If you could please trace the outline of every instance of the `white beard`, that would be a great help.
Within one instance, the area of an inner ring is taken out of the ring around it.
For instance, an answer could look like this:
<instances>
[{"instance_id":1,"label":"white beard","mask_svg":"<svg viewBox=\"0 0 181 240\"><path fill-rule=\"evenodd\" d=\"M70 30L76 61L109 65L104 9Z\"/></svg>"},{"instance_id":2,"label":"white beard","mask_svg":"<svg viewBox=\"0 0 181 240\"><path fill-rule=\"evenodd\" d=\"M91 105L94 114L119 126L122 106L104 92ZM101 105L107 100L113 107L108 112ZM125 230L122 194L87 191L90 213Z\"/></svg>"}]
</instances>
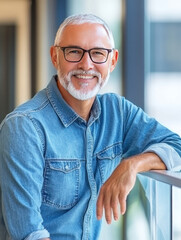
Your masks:
<instances>
[{"instance_id":1,"label":"white beard","mask_svg":"<svg viewBox=\"0 0 181 240\"><path fill-rule=\"evenodd\" d=\"M90 70L92 71L75 70L68 73L68 75L63 76L59 69L58 72L58 78L62 86L75 98L79 100L87 100L96 96L99 91L107 84L109 78L110 72L110 71L108 72L107 77L103 80L100 73L95 71ZM81 85L81 89L76 89L72 83L71 78L74 75L82 75L80 74L84 75L86 75L85 74L94 76L98 78L98 81L96 85L92 90L88 90L87 88L88 84L83 84Z\"/></svg>"}]
</instances>

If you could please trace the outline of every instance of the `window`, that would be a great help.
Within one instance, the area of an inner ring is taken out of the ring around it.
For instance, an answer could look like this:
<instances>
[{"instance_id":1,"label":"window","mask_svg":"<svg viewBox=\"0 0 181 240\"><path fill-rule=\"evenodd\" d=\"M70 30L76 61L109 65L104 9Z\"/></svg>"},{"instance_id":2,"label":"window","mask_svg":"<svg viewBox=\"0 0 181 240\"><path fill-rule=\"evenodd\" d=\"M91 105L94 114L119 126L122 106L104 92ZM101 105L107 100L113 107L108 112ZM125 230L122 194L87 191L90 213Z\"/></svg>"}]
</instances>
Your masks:
<instances>
[{"instance_id":1,"label":"window","mask_svg":"<svg viewBox=\"0 0 181 240\"><path fill-rule=\"evenodd\" d=\"M145 3L145 59L146 68L145 87L145 110L152 116L153 116L163 124L181 136L181 93L180 95L181 87L181 39L181 4L180 0L146 0ZM181 188L173 187L172 192L167 191L162 182L163 187L159 187L165 200L172 196L172 209L168 210L172 215L170 221L170 225L166 223L166 218L162 218L163 225L164 224L171 228L170 232L171 238L165 238L161 237L158 239L171 239L176 240L181 238L181 233L179 225L181 220L180 218L181 208L179 203L181 200ZM163 201L158 198L158 205L162 206Z\"/></svg>"},{"instance_id":2,"label":"window","mask_svg":"<svg viewBox=\"0 0 181 240\"><path fill-rule=\"evenodd\" d=\"M146 111L151 115L158 119L162 123L179 134L181 134L181 96L180 92L181 88L181 48L180 44L181 40L181 4L180 0L146 0L146 13L145 36L146 36L145 43L146 68L147 72L145 82L145 101Z\"/></svg>"},{"instance_id":3,"label":"window","mask_svg":"<svg viewBox=\"0 0 181 240\"><path fill-rule=\"evenodd\" d=\"M3 50L6 55L7 59L5 59L3 55L3 51L1 51L1 55L0 62L3 61L3 66L2 64L0 70L1 84L1 91L3 91L3 95L1 95L1 103L0 108L1 116L0 122L4 116L16 106L30 98L31 87L30 80L30 16L30 1L14 0L0 0L0 26L1 48L8 48ZM4 69L7 68L7 71Z\"/></svg>"}]
</instances>

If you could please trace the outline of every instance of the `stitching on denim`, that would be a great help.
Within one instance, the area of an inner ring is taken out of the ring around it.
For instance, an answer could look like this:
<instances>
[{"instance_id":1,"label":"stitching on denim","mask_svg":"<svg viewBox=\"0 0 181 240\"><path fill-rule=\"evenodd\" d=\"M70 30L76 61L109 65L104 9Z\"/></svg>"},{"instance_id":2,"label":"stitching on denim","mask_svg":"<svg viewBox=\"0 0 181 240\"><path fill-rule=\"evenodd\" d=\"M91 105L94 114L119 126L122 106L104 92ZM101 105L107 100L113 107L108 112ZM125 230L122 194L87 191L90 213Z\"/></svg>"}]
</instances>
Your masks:
<instances>
[{"instance_id":1,"label":"stitching on denim","mask_svg":"<svg viewBox=\"0 0 181 240\"><path fill-rule=\"evenodd\" d=\"M74 196L72 198L72 202L68 204L62 203L62 205L60 200L59 203L54 201L52 199L51 201L51 196L47 196L49 195L49 192L47 190L48 186L49 178L48 174L50 174L52 170L51 169L49 165L49 160L46 160L46 164L44 172L44 182L42 190L42 201L46 204L56 207L60 209L65 210L72 207L77 203L79 195L80 176L80 172L81 164L79 160L76 160L77 161L79 162L79 166L73 171L75 175L75 180L76 180L74 192ZM64 161L65 163L66 161L66 160ZM75 161L75 159L73 160L74 161ZM61 161L63 162L63 160ZM60 172L61 174L61 171Z\"/></svg>"}]
</instances>

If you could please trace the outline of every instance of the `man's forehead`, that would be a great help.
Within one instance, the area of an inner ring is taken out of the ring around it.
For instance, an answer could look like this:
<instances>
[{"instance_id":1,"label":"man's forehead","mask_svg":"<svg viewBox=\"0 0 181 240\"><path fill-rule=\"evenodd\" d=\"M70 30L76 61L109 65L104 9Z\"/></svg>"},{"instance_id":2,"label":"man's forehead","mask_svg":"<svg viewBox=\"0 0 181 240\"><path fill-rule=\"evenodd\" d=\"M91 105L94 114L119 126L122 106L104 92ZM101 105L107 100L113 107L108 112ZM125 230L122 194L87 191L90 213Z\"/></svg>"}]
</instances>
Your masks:
<instances>
[{"instance_id":1,"label":"man's forehead","mask_svg":"<svg viewBox=\"0 0 181 240\"><path fill-rule=\"evenodd\" d=\"M87 23L75 24L70 24L66 26L65 27L62 32L61 36L60 41L66 38L72 38L72 40L74 40L73 37L77 36L77 37L81 36L81 34L85 37L95 37L93 36L100 38L109 38L108 34L106 30L103 25L102 25L98 23L93 23L85 22Z\"/></svg>"},{"instance_id":2,"label":"man's forehead","mask_svg":"<svg viewBox=\"0 0 181 240\"><path fill-rule=\"evenodd\" d=\"M106 31L106 30L102 24L98 23L84 22L86 23L73 24L73 23L66 26L65 27L63 31L63 32L66 31L72 31L72 29L76 29L74 30L78 29L79 31L83 30L84 32L87 28L87 30L91 28L91 29L96 28L102 29L102 30Z\"/></svg>"}]
</instances>

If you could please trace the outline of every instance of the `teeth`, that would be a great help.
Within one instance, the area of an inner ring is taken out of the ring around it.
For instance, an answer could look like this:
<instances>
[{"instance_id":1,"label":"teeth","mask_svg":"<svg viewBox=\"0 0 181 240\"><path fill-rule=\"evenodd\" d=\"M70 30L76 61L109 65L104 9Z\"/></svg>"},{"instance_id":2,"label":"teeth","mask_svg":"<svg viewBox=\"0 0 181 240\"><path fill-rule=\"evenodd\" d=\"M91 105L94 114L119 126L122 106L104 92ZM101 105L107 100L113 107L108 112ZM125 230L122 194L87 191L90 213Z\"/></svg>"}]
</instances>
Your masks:
<instances>
[{"instance_id":1,"label":"teeth","mask_svg":"<svg viewBox=\"0 0 181 240\"><path fill-rule=\"evenodd\" d=\"M88 75L90 76L86 75L76 75L77 78L88 79L92 79L94 77L92 76Z\"/></svg>"}]
</instances>

